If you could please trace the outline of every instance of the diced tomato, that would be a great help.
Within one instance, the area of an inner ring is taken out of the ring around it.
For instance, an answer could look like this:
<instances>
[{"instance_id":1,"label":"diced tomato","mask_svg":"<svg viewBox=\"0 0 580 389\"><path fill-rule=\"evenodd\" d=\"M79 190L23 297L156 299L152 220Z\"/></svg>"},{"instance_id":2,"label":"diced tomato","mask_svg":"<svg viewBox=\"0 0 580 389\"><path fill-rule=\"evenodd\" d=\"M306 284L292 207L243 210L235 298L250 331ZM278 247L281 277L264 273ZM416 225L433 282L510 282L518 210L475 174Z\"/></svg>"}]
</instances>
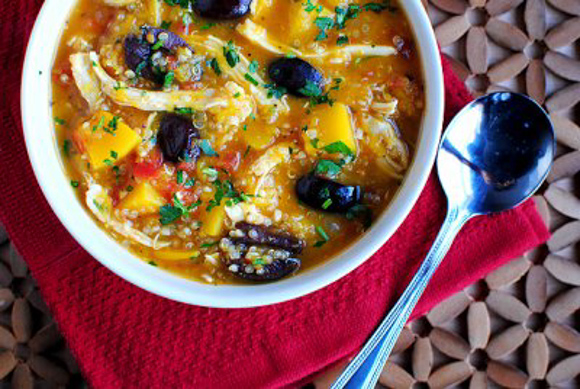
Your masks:
<instances>
[{"instance_id":1,"label":"diced tomato","mask_svg":"<svg viewBox=\"0 0 580 389\"><path fill-rule=\"evenodd\" d=\"M181 162L177 164L177 169L180 170L184 171L188 173L192 173L196 171L196 163L192 162Z\"/></svg>"},{"instance_id":2,"label":"diced tomato","mask_svg":"<svg viewBox=\"0 0 580 389\"><path fill-rule=\"evenodd\" d=\"M146 179L156 177L163 163L163 157L160 151L156 147L144 160L137 162L133 165L133 175L136 177Z\"/></svg>"},{"instance_id":3,"label":"diced tomato","mask_svg":"<svg viewBox=\"0 0 580 389\"><path fill-rule=\"evenodd\" d=\"M70 62L64 61L55 65L53 69L52 74L53 81L62 85L69 85L73 82L72 75L72 71ZM63 75L68 76L63 79Z\"/></svg>"},{"instance_id":4,"label":"diced tomato","mask_svg":"<svg viewBox=\"0 0 580 389\"><path fill-rule=\"evenodd\" d=\"M181 83L180 86L182 90L196 90L200 89L203 85L202 83L198 82L187 82L185 83Z\"/></svg>"},{"instance_id":5,"label":"diced tomato","mask_svg":"<svg viewBox=\"0 0 580 389\"><path fill-rule=\"evenodd\" d=\"M187 28L186 27L182 21L178 21L180 22L173 23L172 26L172 30L177 33L181 35L183 35L187 32Z\"/></svg>"},{"instance_id":6,"label":"diced tomato","mask_svg":"<svg viewBox=\"0 0 580 389\"><path fill-rule=\"evenodd\" d=\"M230 173L234 173L238 169L240 164L241 156L240 152L228 152L220 155L220 159L215 165L217 168L224 169Z\"/></svg>"}]
</instances>

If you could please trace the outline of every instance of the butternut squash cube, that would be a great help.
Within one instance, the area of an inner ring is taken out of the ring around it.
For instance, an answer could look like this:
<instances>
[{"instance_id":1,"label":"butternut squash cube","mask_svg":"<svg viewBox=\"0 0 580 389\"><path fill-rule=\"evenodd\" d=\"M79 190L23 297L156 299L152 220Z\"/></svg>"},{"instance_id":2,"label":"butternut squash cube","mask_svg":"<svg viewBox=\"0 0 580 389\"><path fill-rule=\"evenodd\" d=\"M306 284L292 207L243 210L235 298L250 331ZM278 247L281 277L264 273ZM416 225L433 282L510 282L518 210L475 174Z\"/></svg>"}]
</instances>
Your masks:
<instances>
[{"instance_id":1,"label":"butternut squash cube","mask_svg":"<svg viewBox=\"0 0 580 389\"><path fill-rule=\"evenodd\" d=\"M102 111L95 114L90 122L90 128L86 146L93 170L98 170L117 163L127 156L141 141L141 137L118 117L108 112Z\"/></svg>"},{"instance_id":2,"label":"butternut squash cube","mask_svg":"<svg viewBox=\"0 0 580 389\"><path fill-rule=\"evenodd\" d=\"M332 106L328 105L321 105L317 106L312 110L311 117L307 130L303 132L306 152L311 155L315 155L324 149L324 147L337 142L343 142L352 152L356 154L357 148L350 110L345 104L335 102Z\"/></svg>"},{"instance_id":3,"label":"butternut squash cube","mask_svg":"<svg viewBox=\"0 0 580 389\"><path fill-rule=\"evenodd\" d=\"M146 182L141 182L121 201L119 208L138 212L142 214L149 214L158 212L161 206L165 205L166 201L150 183Z\"/></svg>"},{"instance_id":4,"label":"butternut squash cube","mask_svg":"<svg viewBox=\"0 0 580 389\"><path fill-rule=\"evenodd\" d=\"M222 205L214 207L210 211L205 213L202 222L202 231L206 234L210 236L216 237L221 235L223 230L224 223L226 215L225 209L225 205L223 203Z\"/></svg>"},{"instance_id":5,"label":"butternut squash cube","mask_svg":"<svg viewBox=\"0 0 580 389\"><path fill-rule=\"evenodd\" d=\"M289 11L287 15L288 19L288 26L287 35L283 38L289 44L294 46L296 43L300 43L298 46L311 42L314 37L319 31L314 22L317 17L320 16L318 11L312 10L308 13L306 10L302 0L296 2L290 2ZM316 0L312 0L311 2L314 7L318 7L318 4Z\"/></svg>"},{"instance_id":6,"label":"butternut squash cube","mask_svg":"<svg viewBox=\"0 0 580 389\"><path fill-rule=\"evenodd\" d=\"M165 249L163 250L158 250L153 253L154 257L161 260L172 261L176 261L197 258L201 253L197 250L173 250Z\"/></svg>"}]
</instances>

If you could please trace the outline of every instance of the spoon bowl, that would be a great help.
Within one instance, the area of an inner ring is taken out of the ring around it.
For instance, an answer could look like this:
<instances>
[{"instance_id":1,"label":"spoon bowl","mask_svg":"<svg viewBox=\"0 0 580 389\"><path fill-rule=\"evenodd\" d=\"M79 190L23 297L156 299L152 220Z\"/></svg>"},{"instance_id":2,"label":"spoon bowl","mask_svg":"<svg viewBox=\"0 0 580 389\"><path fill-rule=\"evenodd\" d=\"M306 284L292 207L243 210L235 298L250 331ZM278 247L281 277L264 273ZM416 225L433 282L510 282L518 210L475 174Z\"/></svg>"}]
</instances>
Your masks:
<instances>
[{"instance_id":1,"label":"spoon bowl","mask_svg":"<svg viewBox=\"0 0 580 389\"><path fill-rule=\"evenodd\" d=\"M555 145L554 130L549 118L542 108L534 101L525 95L505 92L497 92L479 98L467 106L452 120L442 140L437 160L437 168L440 180L449 202L466 209L474 215L478 215L510 209L520 204L537 191L549 172L554 155Z\"/></svg>"},{"instance_id":2,"label":"spoon bowl","mask_svg":"<svg viewBox=\"0 0 580 389\"><path fill-rule=\"evenodd\" d=\"M541 185L547 176L551 167L555 150L555 139L553 126L546 112L536 103L524 95L506 92L498 92L479 98L464 108L451 122L442 140L437 159L437 171L448 201L447 216L431 249L407 288L397 302L359 353L350 363L333 385L331 389L354 388L371 389L375 387L380 373L401 331L426 287L451 245L456 235L465 223L474 216L504 211L515 207L530 197Z\"/></svg>"}]
</instances>

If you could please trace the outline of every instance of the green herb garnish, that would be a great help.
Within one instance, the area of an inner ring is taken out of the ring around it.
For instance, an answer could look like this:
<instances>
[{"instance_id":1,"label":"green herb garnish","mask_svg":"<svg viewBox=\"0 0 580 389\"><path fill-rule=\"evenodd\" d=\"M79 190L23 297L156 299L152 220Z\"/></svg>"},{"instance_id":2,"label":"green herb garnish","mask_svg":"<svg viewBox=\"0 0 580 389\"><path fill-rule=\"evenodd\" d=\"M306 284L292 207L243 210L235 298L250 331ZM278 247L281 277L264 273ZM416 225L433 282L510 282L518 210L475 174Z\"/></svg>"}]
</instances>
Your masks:
<instances>
[{"instance_id":1,"label":"green herb garnish","mask_svg":"<svg viewBox=\"0 0 580 389\"><path fill-rule=\"evenodd\" d=\"M165 89L171 87L172 83L173 84L175 77L175 75L173 71L169 71L165 76L164 78L164 82L163 86Z\"/></svg>"},{"instance_id":2,"label":"green herb garnish","mask_svg":"<svg viewBox=\"0 0 580 389\"><path fill-rule=\"evenodd\" d=\"M218 76L220 76L222 73L221 69L218 62L216 58L214 58L209 61L210 66L216 74Z\"/></svg>"},{"instance_id":3,"label":"green herb garnish","mask_svg":"<svg viewBox=\"0 0 580 389\"><path fill-rule=\"evenodd\" d=\"M240 59L235 47L233 43L234 42L230 40L227 44L228 45L223 47L223 54L226 59L226 60L230 67L234 67L239 63Z\"/></svg>"}]
</instances>

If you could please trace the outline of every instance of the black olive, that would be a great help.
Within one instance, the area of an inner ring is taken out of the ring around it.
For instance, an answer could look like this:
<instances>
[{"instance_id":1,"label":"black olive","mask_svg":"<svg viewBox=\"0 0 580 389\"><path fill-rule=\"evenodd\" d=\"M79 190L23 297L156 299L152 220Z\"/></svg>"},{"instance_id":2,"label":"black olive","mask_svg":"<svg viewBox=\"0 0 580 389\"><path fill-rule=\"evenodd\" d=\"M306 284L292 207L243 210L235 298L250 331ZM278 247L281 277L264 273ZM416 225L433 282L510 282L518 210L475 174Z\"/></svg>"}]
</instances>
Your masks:
<instances>
[{"instance_id":1,"label":"black olive","mask_svg":"<svg viewBox=\"0 0 580 389\"><path fill-rule=\"evenodd\" d=\"M194 140L200 137L198 130L194 126L190 118L182 115L174 114L166 114L162 119L160 123L160 128L157 137L157 142L162 152L164 159L171 162L188 161L195 162L201 153L199 147Z\"/></svg>"},{"instance_id":2,"label":"black olive","mask_svg":"<svg viewBox=\"0 0 580 389\"><path fill-rule=\"evenodd\" d=\"M153 65L152 61L152 57L156 52L160 52L165 55L172 53L179 47L185 47L194 52L187 42L177 35L164 29L156 28L146 26L142 28L142 34L139 36L131 34L126 36L124 41L125 61L128 67L136 73L137 75L161 85L163 84L166 74ZM159 35L162 33L166 34L159 45L154 44L159 42ZM150 33L153 37L153 44L146 38ZM198 76L201 77L201 71Z\"/></svg>"},{"instance_id":3,"label":"black olive","mask_svg":"<svg viewBox=\"0 0 580 389\"><path fill-rule=\"evenodd\" d=\"M296 96L305 97L320 95L323 91L324 85L324 78L321 72L304 60L297 58L288 58L284 57L276 60L270 64L268 71L269 77L279 86L286 88L288 92Z\"/></svg>"},{"instance_id":4,"label":"black olive","mask_svg":"<svg viewBox=\"0 0 580 389\"><path fill-rule=\"evenodd\" d=\"M269 251L269 246L264 246L245 243L240 241L235 238L223 238L220 242L220 247L223 255L221 257L223 262L230 272L243 279L254 281L271 281L279 279L297 271L301 265L300 259L292 257L292 252L282 249L272 248L273 252ZM265 263L265 259L261 258L261 262L259 265L255 259L253 261L246 258L251 247L259 249L266 249L271 259L271 263ZM249 225L255 228L256 226Z\"/></svg>"},{"instance_id":5,"label":"black olive","mask_svg":"<svg viewBox=\"0 0 580 389\"><path fill-rule=\"evenodd\" d=\"M296 185L296 192L300 201L309 206L323 211L335 213L345 213L351 208L359 203L361 199L361 190L360 186L348 186L311 174L309 174L299 179Z\"/></svg>"},{"instance_id":6,"label":"black olive","mask_svg":"<svg viewBox=\"0 0 580 389\"><path fill-rule=\"evenodd\" d=\"M196 13L203 17L208 18L222 20L228 20L240 18L248 14L250 11L252 0L196 0L193 6Z\"/></svg>"},{"instance_id":7,"label":"black olive","mask_svg":"<svg viewBox=\"0 0 580 389\"><path fill-rule=\"evenodd\" d=\"M236 229L244 232L244 236L231 239L237 243L243 243L249 245L267 246L270 247L283 249L293 254L299 254L304 249L305 243L304 241L284 232L278 232L274 231L270 228L264 226L256 225L244 222L240 222L235 225Z\"/></svg>"},{"instance_id":8,"label":"black olive","mask_svg":"<svg viewBox=\"0 0 580 389\"><path fill-rule=\"evenodd\" d=\"M246 269L246 265L241 262L243 261L230 261L228 268L237 276L243 279L254 281L275 281L296 272L300 268L301 264L300 259L294 258L289 258L285 259L279 259L275 260L270 264L263 266L263 270L259 273L252 268L249 273ZM230 266L235 264L235 267Z\"/></svg>"},{"instance_id":9,"label":"black olive","mask_svg":"<svg viewBox=\"0 0 580 389\"><path fill-rule=\"evenodd\" d=\"M142 29L142 39L148 42L147 35L152 34L154 38L153 45L159 41L159 36L161 33L165 33L164 38L160 47L168 51L175 51L179 47L188 47L193 53L193 50L183 38L176 34L167 30L159 28L144 26Z\"/></svg>"}]
</instances>

